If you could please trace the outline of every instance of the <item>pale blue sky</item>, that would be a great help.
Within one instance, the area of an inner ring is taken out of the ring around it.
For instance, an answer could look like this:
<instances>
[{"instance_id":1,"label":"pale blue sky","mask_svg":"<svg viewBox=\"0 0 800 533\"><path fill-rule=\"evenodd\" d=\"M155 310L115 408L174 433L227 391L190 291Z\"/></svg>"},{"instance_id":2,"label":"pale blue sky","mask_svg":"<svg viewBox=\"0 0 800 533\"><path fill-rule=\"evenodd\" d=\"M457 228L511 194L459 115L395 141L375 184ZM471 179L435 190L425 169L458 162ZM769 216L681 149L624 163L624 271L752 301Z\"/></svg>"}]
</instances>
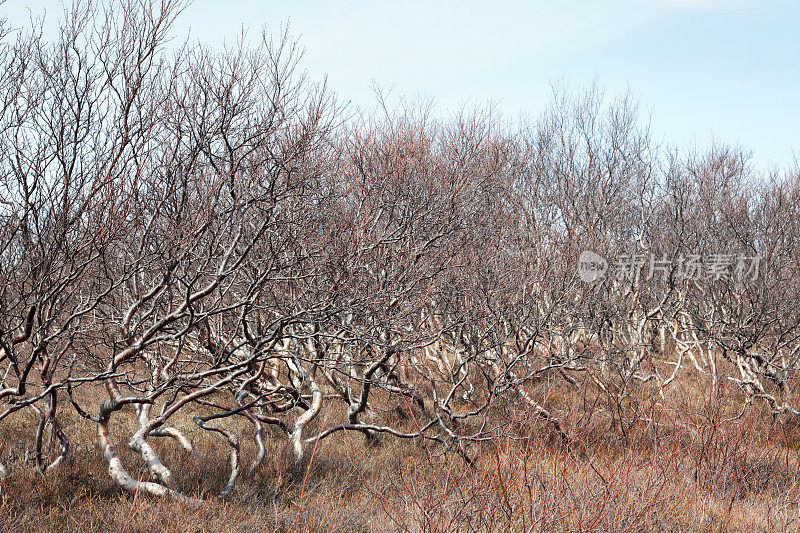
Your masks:
<instances>
[{"instance_id":1,"label":"pale blue sky","mask_svg":"<svg viewBox=\"0 0 800 533\"><path fill-rule=\"evenodd\" d=\"M195 0L178 21L175 33L215 45L235 42L243 28L255 39L263 28L276 33L285 23L306 49L303 65L313 78L328 77L329 86L344 100L365 108L374 105L373 81L396 96L433 98L439 109L455 109L464 103L481 105L491 100L500 112L514 118L524 111L535 116L548 104L551 81L583 86L594 81L610 96L629 88L639 101L656 139L683 147L692 144L704 147L712 139L752 149L758 167L787 166L800 158L800 101L800 0L646 0L442 2L330 2L317 1ZM48 5L49 19L61 12L61 2L11 0L1 8L14 26L26 24L29 11L37 15Z\"/></svg>"}]
</instances>

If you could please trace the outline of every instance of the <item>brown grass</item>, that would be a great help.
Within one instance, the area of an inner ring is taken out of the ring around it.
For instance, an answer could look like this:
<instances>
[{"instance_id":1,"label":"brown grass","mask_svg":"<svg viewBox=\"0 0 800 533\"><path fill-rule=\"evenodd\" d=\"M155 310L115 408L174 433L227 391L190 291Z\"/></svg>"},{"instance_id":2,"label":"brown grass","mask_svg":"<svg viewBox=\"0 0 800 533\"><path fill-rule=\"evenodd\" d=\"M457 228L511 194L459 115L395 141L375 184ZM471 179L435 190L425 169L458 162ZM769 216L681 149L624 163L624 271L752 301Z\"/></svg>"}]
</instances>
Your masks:
<instances>
[{"instance_id":1,"label":"brown grass","mask_svg":"<svg viewBox=\"0 0 800 533\"><path fill-rule=\"evenodd\" d=\"M21 414L1 427L0 454L13 474L0 485L0 531L309 531L776 531L799 530L800 432L796 424L777 419L757 405L741 410L741 399L733 389L724 389L718 398L710 399L704 380L690 375L676 385L664 401L647 386L626 401L625 418L621 421L610 400L586 385L581 391L557 387L549 389L548 404L561 414L563 424L575 441L565 447L541 422L524 412L496 414L495 439L472 452L478 456L477 469L468 469L459 458L427 443L386 440L378 447L366 447L360 435L349 435L322 442L307 465L294 465L281 438L269 438L267 458L257 473L243 475L234 493L224 501L214 496L227 479L227 452L222 443L188 424L181 427L199 446L201 461L184 454L173 442L155 439L154 444L186 492L207 499L205 508L118 492L105 473L91 423L72 416L65 420L74 444L67 464L44 477L22 461L33 430L33 416ZM253 447L246 437L249 429L244 423L239 427L245 464L253 457ZM133 476L147 476L131 452L119 446ZM121 443L130 427L115 427Z\"/></svg>"}]
</instances>

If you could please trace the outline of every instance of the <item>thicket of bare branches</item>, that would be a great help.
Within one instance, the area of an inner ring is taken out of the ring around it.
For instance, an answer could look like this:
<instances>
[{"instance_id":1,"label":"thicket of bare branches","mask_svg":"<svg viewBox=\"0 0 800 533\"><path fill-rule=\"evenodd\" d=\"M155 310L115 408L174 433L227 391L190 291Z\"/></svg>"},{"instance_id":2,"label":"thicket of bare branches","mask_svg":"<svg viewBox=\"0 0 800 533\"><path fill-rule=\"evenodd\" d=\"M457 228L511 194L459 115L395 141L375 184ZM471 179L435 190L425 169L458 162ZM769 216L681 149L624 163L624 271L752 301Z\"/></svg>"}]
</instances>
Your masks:
<instances>
[{"instance_id":1,"label":"thicket of bare branches","mask_svg":"<svg viewBox=\"0 0 800 533\"><path fill-rule=\"evenodd\" d=\"M70 436L58 421L66 409L93 420L110 476L124 489L185 498L173 473L149 443L165 437L193 453L193 444L174 424L187 418L230 445L231 471L222 495L232 492L242 466L240 438L254 439L259 453L245 467L255 469L263 458L265 438L286 438L299 462L318 441L349 432L360 432L369 446L388 438L433 439L471 465L473 449L496 434L499 413L522 409L544 419L566 445L573 439L537 394L537 384L551 379L599 389L617 409L618 429L624 434L630 421L625 400L644 383L656 382L658 394L666 396L677 373L689 368L711 376L715 393L722 380L737 382L747 402L766 401L775 414L800 415L793 391L800 348L798 258L800 174L756 176L739 150L717 147L704 154L679 155L656 147L626 98L606 105L597 91L558 94L539 119L512 128L481 111L437 119L424 108L402 107L371 118L344 115L324 86L309 81L300 70L298 48L286 37L220 53L168 41L180 3L118 2L102 8L78 5L64 17L57 39L48 42L38 31L4 31L0 54L0 421L20 410L33 410L40 420L32 455L42 472L58 467L69 454ZM142 457L150 480L133 479L118 453L112 430L119 417L135 417L137 430L124 443ZM584 249L608 259L629 257L635 266L588 283L580 278L577 264ZM692 256L707 258L723 254L725 271L685 275ZM225 427L231 417L247 418L253 433L243 436ZM104 389L102 398L81 392Z\"/></svg>"}]
</instances>

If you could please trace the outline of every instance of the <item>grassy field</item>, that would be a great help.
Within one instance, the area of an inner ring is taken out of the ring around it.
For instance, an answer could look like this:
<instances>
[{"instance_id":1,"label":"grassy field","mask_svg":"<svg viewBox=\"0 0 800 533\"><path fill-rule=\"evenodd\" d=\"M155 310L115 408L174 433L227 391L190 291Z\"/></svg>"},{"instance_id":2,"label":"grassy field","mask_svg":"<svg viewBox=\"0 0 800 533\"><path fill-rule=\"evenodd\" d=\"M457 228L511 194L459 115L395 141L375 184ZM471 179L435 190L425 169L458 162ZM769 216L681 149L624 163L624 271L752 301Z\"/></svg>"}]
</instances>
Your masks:
<instances>
[{"instance_id":1,"label":"grassy field","mask_svg":"<svg viewBox=\"0 0 800 533\"><path fill-rule=\"evenodd\" d=\"M564 445L537 419L524 412L493 414L497 438L471 450L477 458L476 468L469 468L458 456L423 442L384 438L378 446L367 446L360 434L322 441L305 464L294 464L284 440L277 433L267 440L267 458L258 470L244 474L233 494L222 501L214 495L224 484L229 469L227 448L190 424L176 424L196 443L199 457L184 453L173 441L151 439L186 493L205 499L201 506L119 492L108 476L95 439L93 424L74 415L64 419L73 441L68 462L45 476L24 461L35 423L34 415L20 415L3 425L0 449L11 475L0 484L0 531L301 531L782 531L798 529L800 430L788 420L777 419L756 404L742 410L742 399L732 387L711 399L705 378L689 375L676 382L666 400L646 386L625 401L623 418L618 417L618 406L586 384L579 388L554 387L547 390L548 406L558 413L573 442ZM250 428L243 422L236 429L241 439L244 462L252 460L255 448L247 437ZM146 479L147 474L132 451L119 447L132 473ZM116 426L120 443L133 427L133 417L128 427ZM512 440L508 435L521 433L530 437Z\"/></svg>"}]
</instances>

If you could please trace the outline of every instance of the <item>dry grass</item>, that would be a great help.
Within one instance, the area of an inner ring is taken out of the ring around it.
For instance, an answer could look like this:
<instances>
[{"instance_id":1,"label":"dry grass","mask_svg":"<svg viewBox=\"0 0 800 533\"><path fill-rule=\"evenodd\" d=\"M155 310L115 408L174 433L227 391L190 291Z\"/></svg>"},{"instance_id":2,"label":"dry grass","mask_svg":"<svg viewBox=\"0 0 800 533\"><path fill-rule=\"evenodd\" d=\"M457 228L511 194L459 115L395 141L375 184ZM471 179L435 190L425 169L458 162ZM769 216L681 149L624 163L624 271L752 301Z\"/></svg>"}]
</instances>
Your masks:
<instances>
[{"instance_id":1,"label":"dry grass","mask_svg":"<svg viewBox=\"0 0 800 533\"><path fill-rule=\"evenodd\" d=\"M800 429L787 421L777 420L756 405L741 411L741 400L733 389L724 390L717 400L710 400L704 380L692 376L679 382L665 400L646 387L634 398L626 398L626 419L620 420L611 401L587 386L581 392L553 387L547 402L562 414L563 423L574 439L572 446L563 446L539 421L525 413L496 413L496 439L476 450L478 468L469 470L460 459L426 443L385 440L381 446L367 448L359 434L322 442L307 465L294 465L281 438L269 439L267 458L257 473L244 475L233 494L225 502L213 496L227 477L227 452L222 443L188 425L182 427L199 446L201 460L185 455L172 441L154 440L154 445L178 478L183 491L206 498L207 506L198 508L171 501L120 493L110 482L95 443L93 424L73 416L65 421L74 442L68 463L45 477L21 462L33 428L33 418L25 414L3 424L0 453L13 470L3 483L0 501L0 531L261 531L684 531L800 531L798 504L800 500ZM249 428L240 426L245 461L253 457L253 446L244 438ZM135 455L120 447L128 465L137 465ZM133 475L146 476L140 464L131 468ZM120 439L132 428L116 427Z\"/></svg>"}]
</instances>

